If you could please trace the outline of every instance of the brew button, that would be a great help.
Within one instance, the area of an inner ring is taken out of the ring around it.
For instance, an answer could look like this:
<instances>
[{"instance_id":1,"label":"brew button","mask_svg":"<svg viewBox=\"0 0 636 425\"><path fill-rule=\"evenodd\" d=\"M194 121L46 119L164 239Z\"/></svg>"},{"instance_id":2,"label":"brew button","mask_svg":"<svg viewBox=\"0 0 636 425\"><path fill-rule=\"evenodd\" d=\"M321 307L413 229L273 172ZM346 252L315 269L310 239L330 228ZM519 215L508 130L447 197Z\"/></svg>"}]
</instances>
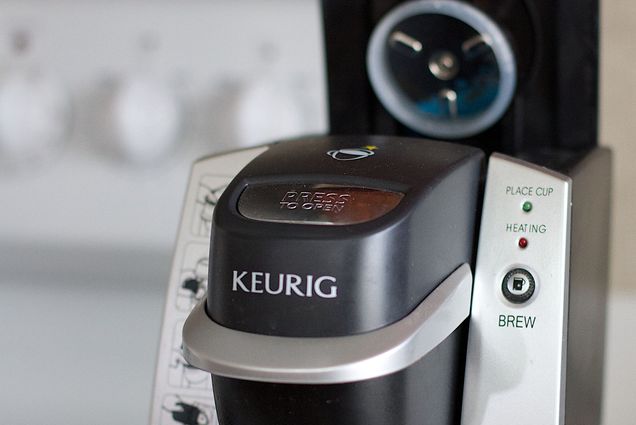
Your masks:
<instances>
[{"instance_id":1,"label":"brew button","mask_svg":"<svg viewBox=\"0 0 636 425\"><path fill-rule=\"evenodd\" d=\"M516 268L509 271L505 276L502 283L502 292L505 298L509 301L516 304L524 303L530 299L535 291L536 283L534 277L528 270L521 268Z\"/></svg>"}]
</instances>

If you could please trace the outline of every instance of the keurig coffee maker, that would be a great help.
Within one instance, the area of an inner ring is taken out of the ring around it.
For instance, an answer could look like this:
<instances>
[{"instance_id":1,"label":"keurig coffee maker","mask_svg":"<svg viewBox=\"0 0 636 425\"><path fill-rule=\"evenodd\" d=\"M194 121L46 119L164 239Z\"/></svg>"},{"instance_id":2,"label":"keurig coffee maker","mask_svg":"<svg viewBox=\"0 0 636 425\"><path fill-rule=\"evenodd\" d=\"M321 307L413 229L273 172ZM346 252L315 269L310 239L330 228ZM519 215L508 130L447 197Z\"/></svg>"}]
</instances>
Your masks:
<instances>
[{"instance_id":1,"label":"keurig coffee maker","mask_svg":"<svg viewBox=\"0 0 636 425\"><path fill-rule=\"evenodd\" d=\"M465 354L465 327L461 325L469 315L472 278L473 245L483 154L477 149L456 144L384 137L346 136L311 138L276 144L250 162L229 185L216 205L212 228L210 275L207 302L198 305L184 327L184 357L195 366L212 372L217 409L221 424L328 424L340 420L352 424L414 424L429 414L441 423L454 423L459 419L460 391L463 379L462 358Z\"/></svg>"},{"instance_id":2,"label":"keurig coffee maker","mask_svg":"<svg viewBox=\"0 0 636 425\"><path fill-rule=\"evenodd\" d=\"M402 424L589 424L598 423L601 388L602 343L607 259L609 156L605 150L553 159L550 168L503 154L491 154L485 176L482 151L465 145L389 136L328 136L304 138L208 158L195 163L177 250L178 259L199 239L191 233L201 219L197 198L202 183L229 162L245 164L216 202L211 227L209 287L207 297L194 308L183 329L184 358L196 367L211 373L219 424L323 424L327 423ZM475 236L481 214L481 226L475 259ZM483 176L486 180L484 197L480 201Z\"/></svg>"},{"instance_id":3,"label":"keurig coffee maker","mask_svg":"<svg viewBox=\"0 0 636 425\"><path fill-rule=\"evenodd\" d=\"M190 406L200 412L213 392L215 405L194 422L227 425L317 424L414 425L596 425L600 424L608 250L611 159L608 150L597 147L598 5L596 0L478 0L354 1L323 0L331 135L305 137L204 158L193 166L177 243L166 312L164 336L176 349L160 353L159 364L187 365L196 375L178 395L155 392L154 406ZM207 294L201 300L180 293L186 263L207 265Z\"/></svg>"}]
</instances>

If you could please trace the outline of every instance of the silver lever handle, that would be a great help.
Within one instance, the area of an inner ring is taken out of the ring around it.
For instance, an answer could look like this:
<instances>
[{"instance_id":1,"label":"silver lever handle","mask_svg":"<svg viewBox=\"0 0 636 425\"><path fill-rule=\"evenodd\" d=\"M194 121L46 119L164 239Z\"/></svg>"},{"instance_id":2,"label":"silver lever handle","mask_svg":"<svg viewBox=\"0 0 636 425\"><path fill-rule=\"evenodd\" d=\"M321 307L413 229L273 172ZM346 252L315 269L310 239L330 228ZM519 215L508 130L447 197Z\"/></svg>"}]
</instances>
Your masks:
<instances>
[{"instance_id":1,"label":"silver lever handle","mask_svg":"<svg viewBox=\"0 0 636 425\"><path fill-rule=\"evenodd\" d=\"M468 264L463 264L443 281L421 304L406 317L390 325L367 333L341 337L304 338L271 336L244 332L230 329L218 324L208 317L205 311L205 299L197 305L184 325L183 334L184 357L193 366L217 375L239 379L265 382L307 384L330 384L352 382L379 377L404 369L423 357L443 341L469 316L472 286L472 273Z\"/></svg>"}]
</instances>

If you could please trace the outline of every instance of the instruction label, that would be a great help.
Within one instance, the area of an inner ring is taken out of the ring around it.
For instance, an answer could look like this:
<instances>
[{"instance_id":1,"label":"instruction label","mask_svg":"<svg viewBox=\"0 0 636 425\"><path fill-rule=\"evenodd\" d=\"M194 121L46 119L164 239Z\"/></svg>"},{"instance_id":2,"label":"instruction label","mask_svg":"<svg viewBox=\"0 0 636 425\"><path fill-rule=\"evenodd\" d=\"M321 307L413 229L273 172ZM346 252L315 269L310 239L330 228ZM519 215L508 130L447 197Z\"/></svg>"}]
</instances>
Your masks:
<instances>
[{"instance_id":1,"label":"instruction label","mask_svg":"<svg viewBox=\"0 0 636 425\"><path fill-rule=\"evenodd\" d=\"M498 326L508 328L534 328L537 320L536 316L514 315L499 315L498 320Z\"/></svg>"},{"instance_id":2,"label":"instruction label","mask_svg":"<svg viewBox=\"0 0 636 425\"><path fill-rule=\"evenodd\" d=\"M509 185L511 186L506 186L505 191L506 195L514 196L535 197L550 197L554 192L554 188L550 186L527 186Z\"/></svg>"},{"instance_id":3,"label":"instruction label","mask_svg":"<svg viewBox=\"0 0 636 425\"><path fill-rule=\"evenodd\" d=\"M249 162L268 148L259 147L235 152L210 158L194 166L187 193L175 251L167 294L157 363L150 421L149 425L172 425L176 424L193 425L218 425L210 374L192 367L183 357L181 336L184 322L193 308L205 298L208 282L210 232L214 209L222 193L237 173Z\"/></svg>"},{"instance_id":4,"label":"instruction label","mask_svg":"<svg viewBox=\"0 0 636 425\"><path fill-rule=\"evenodd\" d=\"M535 233L542 234L546 233L548 229L547 225L543 224L514 223L508 223L505 228L506 232L513 233Z\"/></svg>"}]
</instances>

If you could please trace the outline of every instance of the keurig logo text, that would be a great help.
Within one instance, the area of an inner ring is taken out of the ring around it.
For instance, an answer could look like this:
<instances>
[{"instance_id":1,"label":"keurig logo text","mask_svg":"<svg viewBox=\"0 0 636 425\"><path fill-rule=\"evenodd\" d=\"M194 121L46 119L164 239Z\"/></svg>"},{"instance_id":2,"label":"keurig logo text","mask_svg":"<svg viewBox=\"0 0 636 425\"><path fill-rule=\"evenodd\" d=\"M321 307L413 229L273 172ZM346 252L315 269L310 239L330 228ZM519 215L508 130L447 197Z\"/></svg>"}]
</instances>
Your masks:
<instances>
[{"instance_id":1,"label":"keurig logo text","mask_svg":"<svg viewBox=\"0 0 636 425\"><path fill-rule=\"evenodd\" d=\"M349 161L363 159L372 156L377 148L377 146L365 146L358 148L347 148L336 150L332 150L327 152L328 155L337 160L342 161Z\"/></svg>"},{"instance_id":2,"label":"keurig logo text","mask_svg":"<svg viewBox=\"0 0 636 425\"><path fill-rule=\"evenodd\" d=\"M282 273L274 275L268 272L255 272L239 271L233 270L232 289L235 292L241 292L257 294L264 294L286 296L333 298L337 297L338 289L336 285L336 278L331 276L322 276L287 274Z\"/></svg>"}]
</instances>

